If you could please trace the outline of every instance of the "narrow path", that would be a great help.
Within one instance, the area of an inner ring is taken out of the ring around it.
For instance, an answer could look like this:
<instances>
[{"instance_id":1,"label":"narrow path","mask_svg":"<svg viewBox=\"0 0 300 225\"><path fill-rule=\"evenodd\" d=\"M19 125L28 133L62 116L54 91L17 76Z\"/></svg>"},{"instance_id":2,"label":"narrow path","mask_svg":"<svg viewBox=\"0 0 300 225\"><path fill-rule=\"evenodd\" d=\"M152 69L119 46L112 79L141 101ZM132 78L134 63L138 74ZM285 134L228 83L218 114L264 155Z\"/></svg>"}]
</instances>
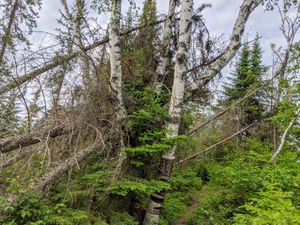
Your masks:
<instances>
[{"instance_id":1,"label":"narrow path","mask_svg":"<svg viewBox=\"0 0 300 225\"><path fill-rule=\"evenodd\" d=\"M202 197L202 190L199 191L195 193L195 198L194 196L193 201L191 205L189 206L188 207L186 211L178 221L173 224L176 225L186 225L186 223L189 217L196 207L200 204Z\"/></svg>"},{"instance_id":2,"label":"narrow path","mask_svg":"<svg viewBox=\"0 0 300 225\"><path fill-rule=\"evenodd\" d=\"M211 196L216 194L216 192L215 192L206 185L205 185L198 191L196 191L191 205L189 206L185 212L186 213L183 213L181 218L172 225L186 225L189 217L194 211L201 203L201 202L207 195Z\"/></svg>"}]
</instances>

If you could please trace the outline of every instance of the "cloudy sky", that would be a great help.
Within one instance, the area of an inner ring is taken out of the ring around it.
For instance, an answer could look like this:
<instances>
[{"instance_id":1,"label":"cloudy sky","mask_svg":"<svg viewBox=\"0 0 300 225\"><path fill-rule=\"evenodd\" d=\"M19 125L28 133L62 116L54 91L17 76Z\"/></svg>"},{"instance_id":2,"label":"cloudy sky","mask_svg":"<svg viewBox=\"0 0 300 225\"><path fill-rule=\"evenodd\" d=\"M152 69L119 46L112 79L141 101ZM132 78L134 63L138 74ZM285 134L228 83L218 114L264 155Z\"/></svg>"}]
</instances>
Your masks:
<instances>
[{"instance_id":1,"label":"cloudy sky","mask_svg":"<svg viewBox=\"0 0 300 225\"><path fill-rule=\"evenodd\" d=\"M264 52L264 58L265 64L271 65L272 61L272 53L270 47L270 43L274 43L278 46L284 46L284 41L279 29L280 19L278 12L276 10L272 11L265 11L264 6L259 6L251 16L247 24L246 31L244 37L244 41L249 41L253 39L257 33L262 37L261 40ZM203 3L211 3L213 7L203 10L203 17L212 35L219 35L223 34L226 41L228 39L239 10L242 0L194 0L194 8L196 8ZM42 10L40 13L39 25L38 29L44 31L53 32L57 25L56 20L59 16L58 10L60 6L59 0L44 0L43 3ZM159 14L166 14L168 6L168 0L157 0L157 9ZM109 20L109 14L98 16L98 23L105 27ZM137 6L142 7L144 0L135 0ZM123 0L123 13L125 13L127 8L127 1ZM73 1L69 0L70 4Z\"/></svg>"}]
</instances>

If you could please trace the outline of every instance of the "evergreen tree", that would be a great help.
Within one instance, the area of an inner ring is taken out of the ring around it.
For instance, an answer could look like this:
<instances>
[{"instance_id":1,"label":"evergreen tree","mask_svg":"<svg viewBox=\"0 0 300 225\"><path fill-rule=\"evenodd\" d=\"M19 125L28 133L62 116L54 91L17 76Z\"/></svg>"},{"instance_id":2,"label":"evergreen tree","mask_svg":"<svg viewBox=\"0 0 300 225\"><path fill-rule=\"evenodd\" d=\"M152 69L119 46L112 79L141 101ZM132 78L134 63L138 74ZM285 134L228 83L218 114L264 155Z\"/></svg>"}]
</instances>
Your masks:
<instances>
[{"instance_id":1,"label":"evergreen tree","mask_svg":"<svg viewBox=\"0 0 300 225\"><path fill-rule=\"evenodd\" d=\"M226 84L224 88L224 98L222 101L222 105L228 105L239 99L243 97L248 93L250 89L256 87L262 82L262 78L266 70L266 67L262 65L262 51L257 37L251 48L247 45L244 46L241 52L232 78L230 78L231 82L230 84ZM263 108L261 100L262 94L261 92L257 92L257 93L248 98L244 104L244 106L242 109L242 115L239 119L241 125L244 126L252 123L256 120L260 118L262 113Z\"/></svg>"},{"instance_id":2,"label":"evergreen tree","mask_svg":"<svg viewBox=\"0 0 300 225\"><path fill-rule=\"evenodd\" d=\"M142 75L144 80L147 84L152 78L155 73L155 68L156 64L155 62L156 48L155 41L157 34L157 27L149 25L144 28L140 30L136 40L137 46L137 53L139 54L137 57L140 62L142 70L140 75ZM140 24L144 25L145 24L150 24L156 21L156 0L146 0L144 3L143 10L142 14L140 18Z\"/></svg>"}]
</instances>

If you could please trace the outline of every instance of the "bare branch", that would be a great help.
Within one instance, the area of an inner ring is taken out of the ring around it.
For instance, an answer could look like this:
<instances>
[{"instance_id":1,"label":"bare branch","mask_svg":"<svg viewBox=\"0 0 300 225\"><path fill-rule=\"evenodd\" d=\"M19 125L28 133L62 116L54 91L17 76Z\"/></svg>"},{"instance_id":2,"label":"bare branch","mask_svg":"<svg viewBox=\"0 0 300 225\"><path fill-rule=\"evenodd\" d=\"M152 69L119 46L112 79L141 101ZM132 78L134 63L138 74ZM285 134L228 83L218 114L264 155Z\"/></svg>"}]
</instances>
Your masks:
<instances>
[{"instance_id":1,"label":"bare branch","mask_svg":"<svg viewBox=\"0 0 300 225\"><path fill-rule=\"evenodd\" d=\"M185 162L195 158L203 154L220 145L233 138L247 130L254 126L257 123L254 123L240 130L228 137L220 141L213 145L212 145L205 149L189 156L179 161L177 164L181 164Z\"/></svg>"},{"instance_id":2,"label":"bare branch","mask_svg":"<svg viewBox=\"0 0 300 225\"><path fill-rule=\"evenodd\" d=\"M286 141L287 136L290 129L292 128L296 121L300 113L300 108L296 111L295 116L290 122L288 126L285 130L281 138L280 144L276 151L273 154L271 158L271 161L275 161L279 153L281 152Z\"/></svg>"},{"instance_id":3,"label":"bare branch","mask_svg":"<svg viewBox=\"0 0 300 225\"><path fill-rule=\"evenodd\" d=\"M229 43L223 54L215 61L210 65L208 69L204 74L200 76L198 80L187 89L190 91L197 89L201 86L205 85L217 75L231 60L235 55L241 45L241 41L245 28L246 23L250 15L255 9L263 0L244 0L240 8L239 13L232 31L231 38Z\"/></svg>"},{"instance_id":4,"label":"bare branch","mask_svg":"<svg viewBox=\"0 0 300 225\"><path fill-rule=\"evenodd\" d=\"M20 136L13 137L1 140L0 141L0 152L2 153L6 153L15 150L19 148L23 148L41 142L45 137L53 138L57 137L67 132L67 131L66 127L62 126L58 126L58 127L51 129L52 130L47 129L40 131L35 132Z\"/></svg>"},{"instance_id":5,"label":"bare branch","mask_svg":"<svg viewBox=\"0 0 300 225\"><path fill-rule=\"evenodd\" d=\"M17 78L16 77L16 81L12 81L0 87L0 95L5 93L17 87L18 86L17 84L21 85L27 82L32 80L45 72L46 72L59 66L64 64L64 63L73 59L81 55L83 53L81 52L86 52L91 50L108 42L109 40L108 36L105 36L103 39L99 40L83 49L81 49L70 54L61 55L55 57L47 63L43 67L36 69L35 69L29 73L24 75ZM155 22L126 29L120 33L120 37L143 28L147 26L154 26L164 22L167 19L163 19Z\"/></svg>"}]
</instances>

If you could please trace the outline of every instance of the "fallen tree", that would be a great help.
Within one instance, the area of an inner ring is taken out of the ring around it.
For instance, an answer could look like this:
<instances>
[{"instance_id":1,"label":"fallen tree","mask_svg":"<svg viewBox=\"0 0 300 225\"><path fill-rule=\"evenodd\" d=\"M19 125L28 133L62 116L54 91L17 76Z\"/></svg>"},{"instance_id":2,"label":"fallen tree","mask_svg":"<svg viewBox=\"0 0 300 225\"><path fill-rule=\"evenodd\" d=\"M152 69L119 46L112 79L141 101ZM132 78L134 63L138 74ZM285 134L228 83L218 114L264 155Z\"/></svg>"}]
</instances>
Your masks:
<instances>
[{"instance_id":1,"label":"fallen tree","mask_svg":"<svg viewBox=\"0 0 300 225\"><path fill-rule=\"evenodd\" d=\"M61 125L57 127L49 129L46 129L19 136L7 138L2 140L0 140L0 153L5 153L21 148L36 144L46 139L50 138L54 138L62 135L66 133L67 131L66 127Z\"/></svg>"},{"instance_id":2,"label":"fallen tree","mask_svg":"<svg viewBox=\"0 0 300 225\"><path fill-rule=\"evenodd\" d=\"M218 146L235 137L247 130L254 126L257 123L253 123L246 127L229 136L218 142L201 151L200 151L188 156L185 158L177 162L177 165L186 162L195 158L213 149Z\"/></svg>"},{"instance_id":3,"label":"fallen tree","mask_svg":"<svg viewBox=\"0 0 300 225\"><path fill-rule=\"evenodd\" d=\"M34 79L40 75L65 63L66 62L71 60L83 54L81 53L83 52L87 52L109 42L109 38L106 34L106 36L92 44L79 50L72 53L58 56L56 56L51 60L43 66L40 68L35 69L32 71L26 74L19 77L13 76L14 77L13 81L10 82L0 87L0 95L5 93L25 83ZM147 26L152 26L157 25L164 22L167 19L162 19L155 22L138 26L131 28L129 28L121 32L120 31L120 36L123 36L135 31L139 30Z\"/></svg>"},{"instance_id":4,"label":"fallen tree","mask_svg":"<svg viewBox=\"0 0 300 225\"><path fill-rule=\"evenodd\" d=\"M34 186L33 191L37 192L41 192L45 190L46 187L52 183L60 176L65 172L69 170L76 165L79 165L79 163L90 155L97 150L105 148L105 144L103 140L96 142L82 150L76 153L67 159L62 162L57 166L53 168L49 171L47 172L39 178L38 179L37 184Z\"/></svg>"}]
</instances>

